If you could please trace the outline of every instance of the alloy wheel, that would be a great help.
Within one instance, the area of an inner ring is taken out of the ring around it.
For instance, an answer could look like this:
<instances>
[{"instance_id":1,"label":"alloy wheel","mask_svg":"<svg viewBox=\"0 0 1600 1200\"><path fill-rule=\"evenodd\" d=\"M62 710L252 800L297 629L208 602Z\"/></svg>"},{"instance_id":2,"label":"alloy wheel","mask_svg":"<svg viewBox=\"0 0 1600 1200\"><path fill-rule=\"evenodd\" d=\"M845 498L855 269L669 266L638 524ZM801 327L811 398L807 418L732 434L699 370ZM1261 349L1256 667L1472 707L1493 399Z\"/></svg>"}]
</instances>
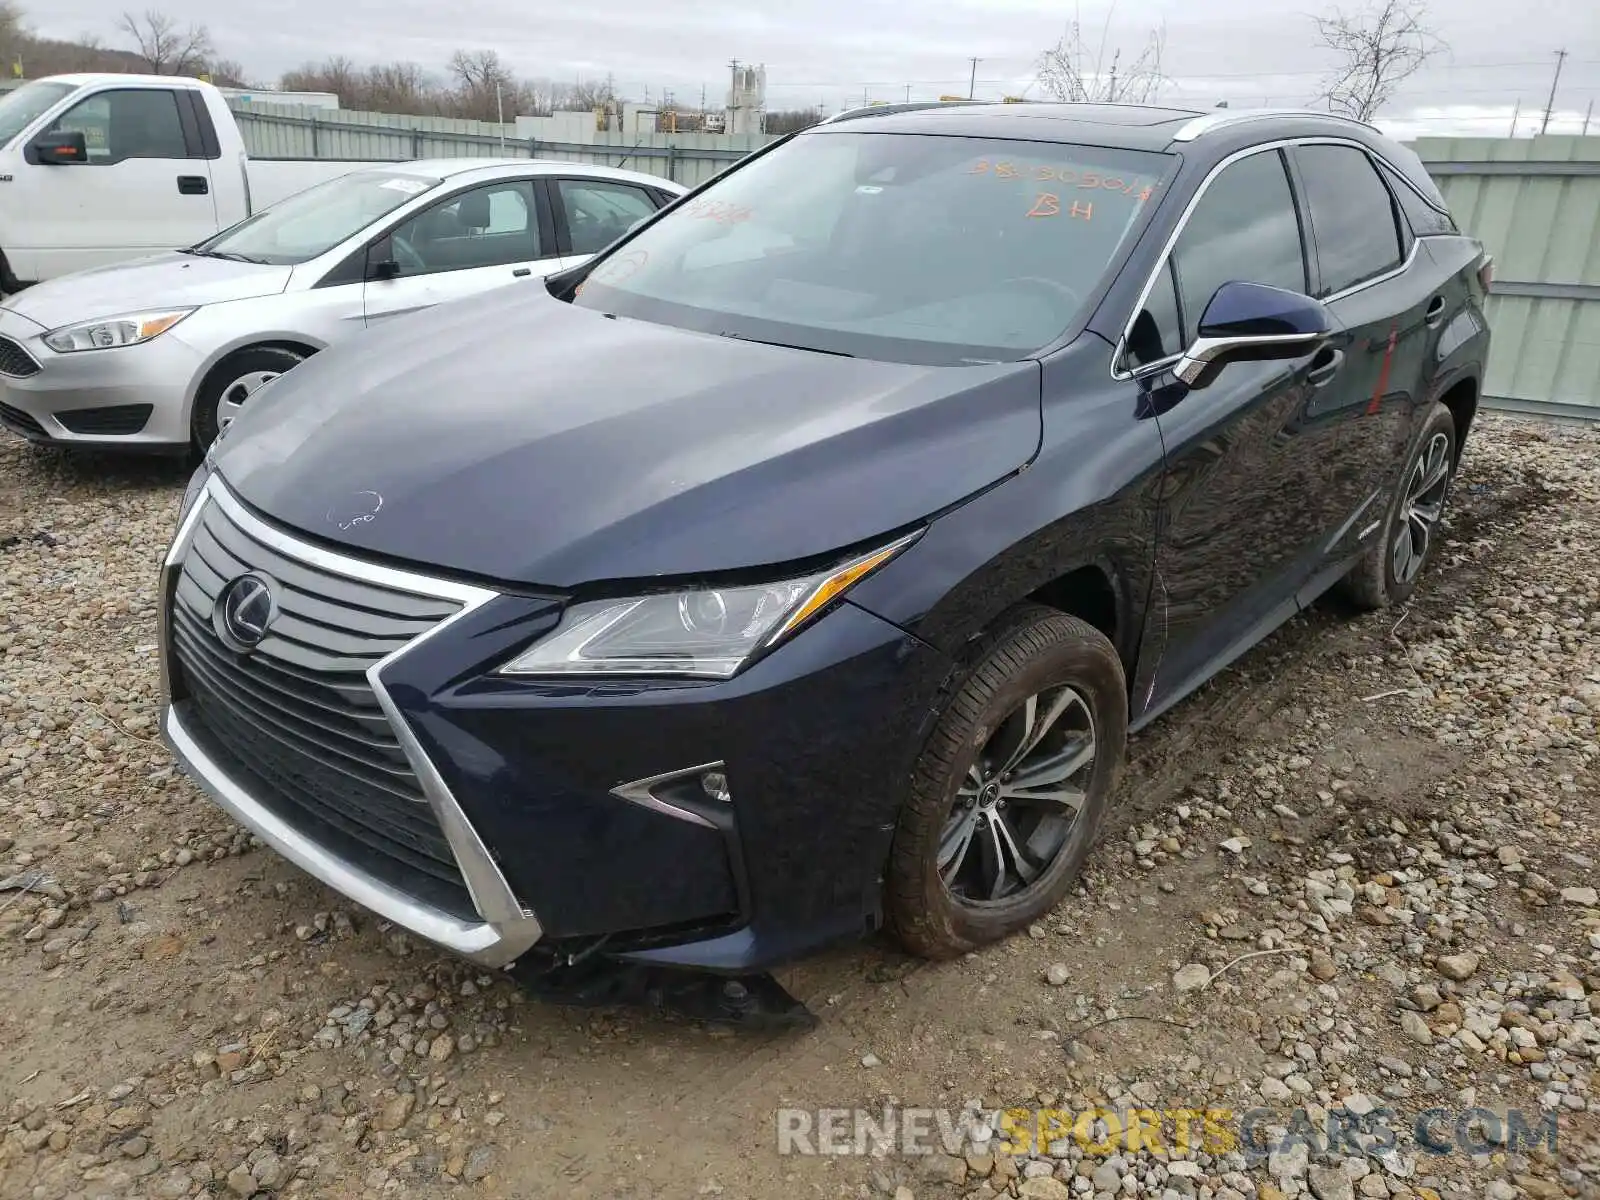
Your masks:
<instances>
[{"instance_id":1,"label":"alloy wheel","mask_svg":"<svg viewBox=\"0 0 1600 1200\"><path fill-rule=\"evenodd\" d=\"M217 407L217 427L219 431L227 427L240 413L249 397L261 387L282 374L277 371L253 371L239 377L222 390Z\"/></svg>"},{"instance_id":2,"label":"alloy wheel","mask_svg":"<svg viewBox=\"0 0 1600 1200\"><path fill-rule=\"evenodd\" d=\"M1449 438L1442 432L1433 435L1418 456L1406 481L1405 498L1398 516L1392 551L1392 567L1395 580L1401 584L1410 584L1421 570L1441 519L1451 473L1451 447Z\"/></svg>"},{"instance_id":3,"label":"alloy wheel","mask_svg":"<svg viewBox=\"0 0 1600 1200\"><path fill-rule=\"evenodd\" d=\"M953 807L941 833L937 866L943 884L957 902L975 905L1011 900L1041 881L1068 846L1086 799L1096 755L1094 718L1083 694L1065 684L1029 697L1000 723L978 753L956 793Z\"/></svg>"}]
</instances>

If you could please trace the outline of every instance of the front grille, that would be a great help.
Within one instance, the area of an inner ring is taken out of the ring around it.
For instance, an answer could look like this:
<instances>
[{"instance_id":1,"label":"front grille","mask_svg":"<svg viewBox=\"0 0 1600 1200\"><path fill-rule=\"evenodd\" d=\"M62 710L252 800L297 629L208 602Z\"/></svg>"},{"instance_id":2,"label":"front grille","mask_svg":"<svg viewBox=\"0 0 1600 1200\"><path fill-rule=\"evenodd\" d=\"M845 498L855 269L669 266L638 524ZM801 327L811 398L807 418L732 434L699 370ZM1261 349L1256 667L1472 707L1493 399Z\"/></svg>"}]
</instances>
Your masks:
<instances>
[{"instance_id":1,"label":"front grille","mask_svg":"<svg viewBox=\"0 0 1600 1200\"><path fill-rule=\"evenodd\" d=\"M366 678L366 669L459 610L458 602L389 589L293 559L253 538L215 503L207 504L190 543L170 601L176 696L190 700L189 716L209 750L256 800L307 836L371 875L463 920L478 917L463 878L419 782ZM262 641L248 654L237 654L219 639L212 620L216 599L227 582L251 570L275 580L278 608Z\"/></svg>"},{"instance_id":2,"label":"front grille","mask_svg":"<svg viewBox=\"0 0 1600 1200\"><path fill-rule=\"evenodd\" d=\"M22 346L11 338L0 336L0 374L19 378L34 375L40 370L40 366Z\"/></svg>"},{"instance_id":3,"label":"front grille","mask_svg":"<svg viewBox=\"0 0 1600 1200\"><path fill-rule=\"evenodd\" d=\"M12 406L0 402L0 424L24 437L32 439L48 439L49 435L39 422L31 415Z\"/></svg>"},{"instance_id":4,"label":"front grille","mask_svg":"<svg viewBox=\"0 0 1600 1200\"><path fill-rule=\"evenodd\" d=\"M61 411L55 414L57 420L67 429L77 434L122 435L137 434L143 430L153 411L153 404L132 404Z\"/></svg>"}]
</instances>

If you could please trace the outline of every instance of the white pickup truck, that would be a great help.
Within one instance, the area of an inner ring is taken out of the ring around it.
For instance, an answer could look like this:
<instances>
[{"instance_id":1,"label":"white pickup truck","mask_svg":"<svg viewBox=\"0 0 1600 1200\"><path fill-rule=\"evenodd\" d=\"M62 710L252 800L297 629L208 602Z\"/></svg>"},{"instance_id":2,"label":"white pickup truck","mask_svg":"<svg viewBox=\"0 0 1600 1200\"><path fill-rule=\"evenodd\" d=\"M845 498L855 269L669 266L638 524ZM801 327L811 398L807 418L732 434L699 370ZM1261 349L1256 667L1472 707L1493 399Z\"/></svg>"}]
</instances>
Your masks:
<instances>
[{"instance_id":1,"label":"white pickup truck","mask_svg":"<svg viewBox=\"0 0 1600 1200\"><path fill-rule=\"evenodd\" d=\"M250 158L230 109L216 87L195 79L165 76L79 74L54 76L27 83L0 98L0 291L13 292L27 285L78 270L192 245L283 197L357 168L358 162L322 160L267 160Z\"/></svg>"}]
</instances>

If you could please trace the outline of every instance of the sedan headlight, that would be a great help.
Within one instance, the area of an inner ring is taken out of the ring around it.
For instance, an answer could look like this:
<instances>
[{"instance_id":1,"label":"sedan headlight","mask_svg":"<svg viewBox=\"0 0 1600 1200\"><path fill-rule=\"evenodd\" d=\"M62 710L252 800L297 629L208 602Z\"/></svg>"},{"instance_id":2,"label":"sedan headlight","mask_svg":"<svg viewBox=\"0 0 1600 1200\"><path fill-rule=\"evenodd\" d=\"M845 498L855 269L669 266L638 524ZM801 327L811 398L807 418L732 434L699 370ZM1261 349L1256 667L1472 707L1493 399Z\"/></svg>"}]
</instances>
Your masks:
<instances>
[{"instance_id":1,"label":"sedan headlight","mask_svg":"<svg viewBox=\"0 0 1600 1200\"><path fill-rule=\"evenodd\" d=\"M643 597L594 601L570 606L556 630L500 669L502 673L516 675L570 676L643 675L730 678L753 654L786 638L868 574L882 566L921 535L919 531L829 570L775 583L655 594Z\"/></svg>"},{"instance_id":2,"label":"sedan headlight","mask_svg":"<svg viewBox=\"0 0 1600 1200\"><path fill-rule=\"evenodd\" d=\"M51 331L42 339L47 346L60 354L135 345L153 339L173 327L195 310L191 308L136 313L82 322Z\"/></svg>"}]
</instances>

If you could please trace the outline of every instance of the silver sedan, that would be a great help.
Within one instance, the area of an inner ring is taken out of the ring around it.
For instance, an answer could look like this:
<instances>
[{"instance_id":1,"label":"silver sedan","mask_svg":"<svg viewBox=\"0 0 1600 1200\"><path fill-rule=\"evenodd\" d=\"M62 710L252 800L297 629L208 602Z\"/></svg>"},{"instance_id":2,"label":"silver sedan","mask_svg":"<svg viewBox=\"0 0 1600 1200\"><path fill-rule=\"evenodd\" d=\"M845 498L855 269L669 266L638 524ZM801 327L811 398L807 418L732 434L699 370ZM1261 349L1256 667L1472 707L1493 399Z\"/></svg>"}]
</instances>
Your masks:
<instances>
[{"instance_id":1,"label":"silver sedan","mask_svg":"<svg viewBox=\"0 0 1600 1200\"><path fill-rule=\"evenodd\" d=\"M0 304L0 423L34 442L139 449L204 448L258 388L318 350L390 317L573 267L686 190L660 177L559 161L454 159L374 165L302 192L189 249L62 277L15 294Z\"/></svg>"}]
</instances>

